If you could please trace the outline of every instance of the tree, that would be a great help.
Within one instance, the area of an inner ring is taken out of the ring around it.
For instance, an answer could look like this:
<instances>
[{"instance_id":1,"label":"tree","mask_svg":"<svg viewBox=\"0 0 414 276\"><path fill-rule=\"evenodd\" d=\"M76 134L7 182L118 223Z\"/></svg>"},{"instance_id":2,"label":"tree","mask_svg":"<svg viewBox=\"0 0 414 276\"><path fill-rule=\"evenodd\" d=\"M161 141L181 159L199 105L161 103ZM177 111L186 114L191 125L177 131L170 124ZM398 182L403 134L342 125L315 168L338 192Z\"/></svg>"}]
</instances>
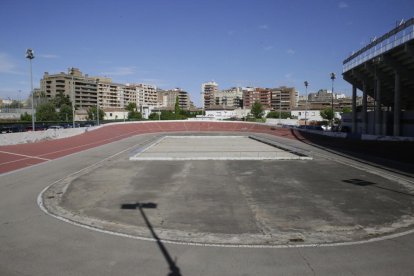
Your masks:
<instances>
[{"instance_id":1,"label":"tree","mask_svg":"<svg viewBox=\"0 0 414 276\"><path fill-rule=\"evenodd\" d=\"M266 118L279 118L279 112L280 111L272 111L267 114ZM289 112L281 112L281 116L280 117L283 119L291 118L291 113Z\"/></svg>"},{"instance_id":2,"label":"tree","mask_svg":"<svg viewBox=\"0 0 414 276\"><path fill-rule=\"evenodd\" d=\"M52 102L47 102L37 106L36 111L36 119L39 121L55 121L58 119L58 115L56 111L55 106Z\"/></svg>"},{"instance_id":3,"label":"tree","mask_svg":"<svg viewBox=\"0 0 414 276\"><path fill-rule=\"evenodd\" d=\"M96 106L91 106L93 107L89 107L87 111L88 115L88 120L96 120L97 108ZM104 111L101 109L99 109L99 120L103 120L104 116Z\"/></svg>"},{"instance_id":4,"label":"tree","mask_svg":"<svg viewBox=\"0 0 414 276\"><path fill-rule=\"evenodd\" d=\"M136 103L131 102L124 108L128 111L136 111L136 107L137 109Z\"/></svg>"},{"instance_id":5,"label":"tree","mask_svg":"<svg viewBox=\"0 0 414 276\"><path fill-rule=\"evenodd\" d=\"M334 118L334 113L332 109L333 108L325 108L324 110L320 111L320 114L323 119L330 121Z\"/></svg>"},{"instance_id":6,"label":"tree","mask_svg":"<svg viewBox=\"0 0 414 276\"><path fill-rule=\"evenodd\" d=\"M176 96L175 107L175 114L178 114L176 115L180 114L181 108L180 110L179 102L179 98L180 97Z\"/></svg>"},{"instance_id":7,"label":"tree","mask_svg":"<svg viewBox=\"0 0 414 276\"><path fill-rule=\"evenodd\" d=\"M72 121L73 116L72 107L66 104L62 104L60 107L60 110L58 114L58 117L60 121Z\"/></svg>"},{"instance_id":8,"label":"tree","mask_svg":"<svg viewBox=\"0 0 414 276\"><path fill-rule=\"evenodd\" d=\"M134 110L133 111L129 111L128 114L128 119L131 120L140 120L142 119L142 115L141 113Z\"/></svg>"},{"instance_id":9,"label":"tree","mask_svg":"<svg viewBox=\"0 0 414 276\"><path fill-rule=\"evenodd\" d=\"M13 100L11 104L8 105L9 108L19 108L21 106L20 102L19 102L15 100Z\"/></svg>"},{"instance_id":10,"label":"tree","mask_svg":"<svg viewBox=\"0 0 414 276\"><path fill-rule=\"evenodd\" d=\"M264 112L262 104L260 102L256 101L252 106L251 110L251 114L255 117L253 118L261 118L263 116Z\"/></svg>"},{"instance_id":11,"label":"tree","mask_svg":"<svg viewBox=\"0 0 414 276\"><path fill-rule=\"evenodd\" d=\"M64 95L64 93L63 92L59 92L51 101L56 107L57 108L61 108L62 104L63 105L71 106L72 103L69 97L69 95Z\"/></svg>"},{"instance_id":12,"label":"tree","mask_svg":"<svg viewBox=\"0 0 414 276\"><path fill-rule=\"evenodd\" d=\"M342 109L342 113L351 113L352 111L353 110L349 107L345 107Z\"/></svg>"},{"instance_id":13,"label":"tree","mask_svg":"<svg viewBox=\"0 0 414 276\"><path fill-rule=\"evenodd\" d=\"M23 121L32 121L32 116L26 112L25 113L20 115L20 120Z\"/></svg>"}]
</instances>

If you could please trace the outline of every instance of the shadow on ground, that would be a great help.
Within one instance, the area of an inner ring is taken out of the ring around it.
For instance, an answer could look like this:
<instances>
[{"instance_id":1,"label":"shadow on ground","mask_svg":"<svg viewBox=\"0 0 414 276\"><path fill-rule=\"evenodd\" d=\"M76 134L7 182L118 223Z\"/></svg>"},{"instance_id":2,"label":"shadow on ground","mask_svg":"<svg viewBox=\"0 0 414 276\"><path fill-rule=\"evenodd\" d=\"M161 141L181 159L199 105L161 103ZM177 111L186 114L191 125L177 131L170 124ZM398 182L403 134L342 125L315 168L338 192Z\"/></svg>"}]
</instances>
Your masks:
<instances>
[{"instance_id":1,"label":"shadow on ground","mask_svg":"<svg viewBox=\"0 0 414 276\"><path fill-rule=\"evenodd\" d=\"M150 231L153 238L155 239L160 250L168 264L170 269L168 276L182 276L182 275L179 268L176 264L176 261L173 260L168 251L154 230L152 225L148 219L144 211L144 209L152 209L157 208L157 203L153 203L149 202L151 203L141 203L127 204L123 204L121 205L121 209L131 210L135 210L137 209L140 211L141 215Z\"/></svg>"},{"instance_id":2,"label":"shadow on ground","mask_svg":"<svg viewBox=\"0 0 414 276\"><path fill-rule=\"evenodd\" d=\"M414 152L414 143L412 142L375 141L367 141L337 138L299 131L291 129L291 133L300 141L324 149L337 154L367 162L371 164L391 171L395 171L409 177L414 177L414 159L411 157Z\"/></svg>"}]
</instances>

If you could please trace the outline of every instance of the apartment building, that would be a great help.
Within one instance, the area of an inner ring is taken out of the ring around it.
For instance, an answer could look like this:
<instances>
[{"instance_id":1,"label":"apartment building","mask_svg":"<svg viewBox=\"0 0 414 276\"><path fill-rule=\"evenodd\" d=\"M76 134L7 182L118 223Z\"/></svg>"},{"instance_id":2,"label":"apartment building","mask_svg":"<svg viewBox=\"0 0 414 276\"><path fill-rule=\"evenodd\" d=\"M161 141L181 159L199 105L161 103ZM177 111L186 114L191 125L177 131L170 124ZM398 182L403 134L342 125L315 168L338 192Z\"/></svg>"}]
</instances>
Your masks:
<instances>
[{"instance_id":1,"label":"apartment building","mask_svg":"<svg viewBox=\"0 0 414 276\"><path fill-rule=\"evenodd\" d=\"M205 108L210 108L214 106L215 102L215 94L218 90L218 85L216 82L212 81L211 82L203 83L201 89L201 96L202 106Z\"/></svg>"},{"instance_id":2,"label":"apartment building","mask_svg":"<svg viewBox=\"0 0 414 276\"><path fill-rule=\"evenodd\" d=\"M283 87L276 88L272 88L271 91L271 110L277 111L281 110L282 111L289 111L297 107L298 103L298 94L295 88L291 87L287 87L281 86Z\"/></svg>"},{"instance_id":3,"label":"apartment building","mask_svg":"<svg viewBox=\"0 0 414 276\"><path fill-rule=\"evenodd\" d=\"M239 108L243 107L243 92L241 87L234 87L227 90L219 90L215 92L214 97L214 105L218 107L222 107Z\"/></svg>"},{"instance_id":4,"label":"apartment building","mask_svg":"<svg viewBox=\"0 0 414 276\"><path fill-rule=\"evenodd\" d=\"M111 78L101 77L91 77L86 74L84 75L78 68L70 68L67 73L61 72L57 74L50 74L46 71L40 82L40 91L44 92L47 98L52 98L61 93L69 96L75 105L76 109L86 109L97 104L104 109L122 109L130 103L136 103L138 109L147 109L158 106L158 96L156 86L147 84L125 84L113 83Z\"/></svg>"},{"instance_id":5,"label":"apartment building","mask_svg":"<svg viewBox=\"0 0 414 276\"><path fill-rule=\"evenodd\" d=\"M256 102L257 102L261 103L264 109L270 109L271 107L271 94L270 89L264 88L252 88L248 87L248 88L243 89L243 102L244 108L249 109L251 109L252 105Z\"/></svg>"},{"instance_id":6,"label":"apartment building","mask_svg":"<svg viewBox=\"0 0 414 276\"><path fill-rule=\"evenodd\" d=\"M289 111L297 106L297 93L295 89L296 88L281 87L277 88L247 88L243 89L243 102L244 108L250 109L254 102L258 102L262 104L263 108L269 110L276 110Z\"/></svg>"},{"instance_id":7,"label":"apartment building","mask_svg":"<svg viewBox=\"0 0 414 276\"><path fill-rule=\"evenodd\" d=\"M76 68L70 68L67 73L61 72L60 73L51 75L47 72L45 72L43 77L40 82L40 91L44 92L47 98L52 98L61 93L68 95L75 104L77 109L86 109L92 106L96 106L98 98L98 85L97 78L91 77L82 74L80 70Z\"/></svg>"},{"instance_id":8,"label":"apartment building","mask_svg":"<svg viewBox=\"0 0 414 276\"><path fill-rule=\"evenodd\" d=\"M178 96L178 101L180 109L185 110L190 110L193 106L192 102L190 100L189 93L179 88L174 88L176 89L168 90L158 90L158 100L160 104L160 107L172 110L175 108L175 104Z\"/></svg>"},{"instance_id":9,"label":"apartment building","mask_svg":"<svg viewBox=\"0 0 414 276\"><path fill-rule=\"evenodd\" d=\"M98 87L98 96L99 106L104 109L109 108L117 108L122 109L127 103L124 96L124 85L120 84L112 83L111 79L97 79Z\"/></svg>"}]
</instances>

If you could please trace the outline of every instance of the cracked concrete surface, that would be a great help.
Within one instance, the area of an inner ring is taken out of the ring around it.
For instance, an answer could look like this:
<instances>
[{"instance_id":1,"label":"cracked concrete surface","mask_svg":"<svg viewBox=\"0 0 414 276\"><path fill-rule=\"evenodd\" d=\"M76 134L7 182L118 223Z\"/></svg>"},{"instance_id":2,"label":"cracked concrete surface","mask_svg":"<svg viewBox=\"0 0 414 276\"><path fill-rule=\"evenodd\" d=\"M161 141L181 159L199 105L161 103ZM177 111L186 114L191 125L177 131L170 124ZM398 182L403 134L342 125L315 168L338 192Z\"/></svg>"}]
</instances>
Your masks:
<instances>
[{"instance_id":1,"label":"cracked concrete surface","mask_svg":"<svg viewBox=\"0 0 414 276\"><path fill-rule=\"evenodd\" d=\"M161 239L170 241L188 243L240 245L322 244L363 240L393 233L411 228L413 224L414 196L404 186L373 174L319 157L313 160L233 161L129 161L127 153L118 158L103 163L99 166L53 185L42 195L47 209L52 213L83 224L110 231L146 238L151 238L142 218L136 210L122 210L121 205L147 202L157 203L157 208L144 210ZM357 183L371 183L364 186Z\"/></svg>"}]
</instances>

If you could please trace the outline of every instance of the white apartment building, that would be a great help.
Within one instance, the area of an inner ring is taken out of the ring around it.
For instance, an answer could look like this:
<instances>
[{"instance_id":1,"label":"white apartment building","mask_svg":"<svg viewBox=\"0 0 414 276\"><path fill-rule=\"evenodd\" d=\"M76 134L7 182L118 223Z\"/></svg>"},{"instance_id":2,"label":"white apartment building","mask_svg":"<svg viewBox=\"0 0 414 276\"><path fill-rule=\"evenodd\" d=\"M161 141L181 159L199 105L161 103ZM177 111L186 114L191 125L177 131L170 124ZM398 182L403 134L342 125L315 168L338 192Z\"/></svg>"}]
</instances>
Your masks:
<instances>
[{"instance_id":1,"label":"white apartment building","mask_svg":"<svg viewBox=\"0 0 414 276\"><path fill-rule=\"evenodd\" d=\"M206 83L202 83L201 90L201 103L203 108L209 108L213 106L215 101L215 94L218 90L218 85L216 82L212 81Z\"/></svg>"},{"instance_id":2,"label":"white apartment building","mask_svg":"<svg viewBox=\"0 0 414 276\"><path fill-rule=\"evenodd\" d=\"M240 87L233 87L233 88L226 90L224 90L216 91L214 97L214 106L229 107L238 108L242 106L243 94L242 88Z\"/></svg>"}]
</instances>

